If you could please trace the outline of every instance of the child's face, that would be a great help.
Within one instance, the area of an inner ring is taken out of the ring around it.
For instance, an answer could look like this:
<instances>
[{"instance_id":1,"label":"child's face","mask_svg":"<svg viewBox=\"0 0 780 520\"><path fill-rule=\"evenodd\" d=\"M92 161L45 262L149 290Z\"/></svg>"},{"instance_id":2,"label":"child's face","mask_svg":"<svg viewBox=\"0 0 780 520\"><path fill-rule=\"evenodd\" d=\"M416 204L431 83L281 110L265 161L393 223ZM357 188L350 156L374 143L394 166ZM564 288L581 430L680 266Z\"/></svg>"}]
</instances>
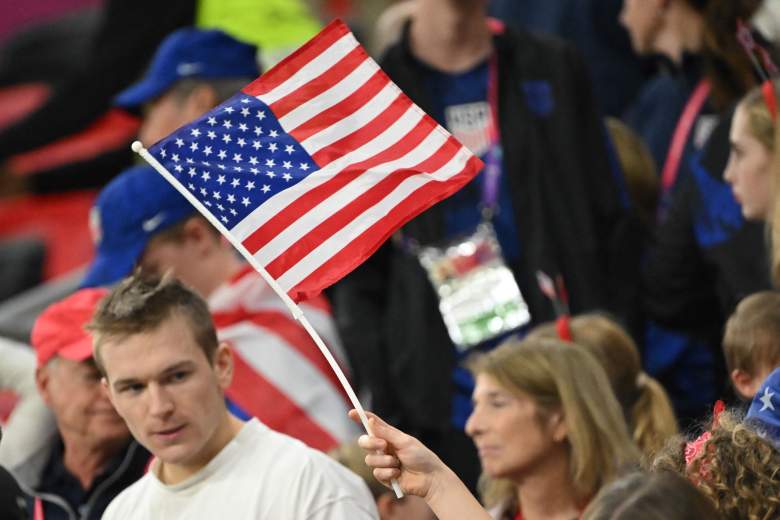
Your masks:
<instances>
[{"instance_id":1,"label":"child's face","mask_svg":"<svg viewBox=\"0 0 780 520\"><path fill-rule=\"evenodd\" d=\"M776 366L760 365L752 373L739 369L733 370L731 374L732 383L739 397L743 400L747 401L751 401L763 383Z\"/></svg>"}]
</instances>

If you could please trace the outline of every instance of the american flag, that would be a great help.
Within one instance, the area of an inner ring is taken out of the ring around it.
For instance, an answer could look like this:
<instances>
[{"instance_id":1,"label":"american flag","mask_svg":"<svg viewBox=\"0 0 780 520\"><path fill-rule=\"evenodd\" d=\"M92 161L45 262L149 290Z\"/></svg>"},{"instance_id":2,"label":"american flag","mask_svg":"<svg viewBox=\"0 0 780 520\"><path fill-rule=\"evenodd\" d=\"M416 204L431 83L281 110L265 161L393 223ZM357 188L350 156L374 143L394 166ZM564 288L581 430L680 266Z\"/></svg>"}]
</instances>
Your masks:
<instances>
[{"instance_id":1,"label":"american flag","mask_svg":"<svg viewBox=\"0 0 780 520\"><path fill-rule=\"evenodd\" d=\"M462 187L483 167L480 161L410 100L372 60L343 23L335 20L314 38L226 102L152 146L149 151L171 174L215 216L296 302L311 297L358 266L404 223Z\"/></svg>"}]
</instances>

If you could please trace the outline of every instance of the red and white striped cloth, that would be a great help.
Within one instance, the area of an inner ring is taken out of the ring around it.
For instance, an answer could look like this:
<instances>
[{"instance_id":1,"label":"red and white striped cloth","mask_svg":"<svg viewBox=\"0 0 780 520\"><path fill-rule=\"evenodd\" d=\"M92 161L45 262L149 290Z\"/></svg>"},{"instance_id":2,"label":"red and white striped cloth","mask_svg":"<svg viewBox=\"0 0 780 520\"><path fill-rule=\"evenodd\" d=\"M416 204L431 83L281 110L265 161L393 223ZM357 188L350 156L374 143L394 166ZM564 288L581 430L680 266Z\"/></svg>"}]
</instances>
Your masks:
<instances>
[{"instance_id":1,"label":"red and white striped cloth","mask_svg":"<svg viewBox=\"0 0 780 520\"><path fill-rule=\"evenodd\" d=\"M235 363L233 382L227 392L228 398L246 413L256 417L271 428L296 438L314 448L326 451L354 438L359 432L356 426L347 418L348 400L336 377L317 347L308 334L291 316L279 298L254 270L247 267L226 284L217 289L208 299L220 341L230 343L234 353ZM320 335L346 373L349 373L342 347L332 320L328 303L323 297L316 297L300 305L307 318Z\"/></svg>"}]
</instances>

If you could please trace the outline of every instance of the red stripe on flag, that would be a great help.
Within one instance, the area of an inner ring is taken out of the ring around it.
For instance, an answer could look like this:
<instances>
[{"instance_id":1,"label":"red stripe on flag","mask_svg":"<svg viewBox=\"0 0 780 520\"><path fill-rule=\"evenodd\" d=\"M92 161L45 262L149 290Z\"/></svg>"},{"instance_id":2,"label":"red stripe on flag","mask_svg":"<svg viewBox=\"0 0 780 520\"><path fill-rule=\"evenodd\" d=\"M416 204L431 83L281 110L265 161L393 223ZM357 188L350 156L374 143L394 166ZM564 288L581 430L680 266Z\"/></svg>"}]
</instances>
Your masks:
<instances>
[{"instance_id":1,"label":"red stripe on flag","mask_svg":"<svg viewBox=\"0 0 780 520\"><path fill-rule=\"evenodd\" d=\"M396 229L434 204L449 196L468 182L482 166L481 161L473 155L463 169L446 183L430 182L413 193L398 205L384 218L374 224L299 283L288 291L288 295L295 301L301 301L318 294L326 287L334 283L351 271L377 250L392 234Z\"/></svg>"},{"instance_id":2,"label":"red stripe on flag","mask_svg":"<svg viewBox=\"0 0 780 520\"><path fill-rule=\"evenodd\" d=\"M323 31L288 56L243 89L244 93L253 96L259 96L267 93L283 83L309 62L313 60L334 43L351 31L341 20L335 19Z\"/></svg>"},{"instance_id":3,"label":"red stripe on flag","mask_svg":"<svg viewBox=\"0 0 780 520\"><path fill-rule=\"evenodd\" d=\"M312 159L322 168L333 161L369 142L383 132L400 118L412 105L411 99L404 95L400 95L393 103L380 114L362 127L313 154Z\"/></svg>"},{"instance_id":4,"label":"red stripe on flag","mask_svg":"<svg viewBox=\"0 0 780 520\"><path fill-rule=\"evenodd\" d=\"M315 343L304 329L292 318L281 312L268 310L256 312L249 312L244 309L240 308L229 312L218 312L213 314L215 326L219 329L242 322L249 322L265 329L268 333L277 335L288 345L309 361L329 381L336 391L348 402L348 397L337 377ZM257 348L263 348L259 344Z\"/></svg>"},{"instance_id":5,"label":"red stripe on flag","mask_svg":"<svg viewBox=\"0 0 780 520\"><path fill-rule=\"evenodd\" d=\"M287 270L296 264L318 246L348 224L358 218L367 210L378 203L404 181L410 177L436 171L450 161L461 146L452 138L446 142L428 158L411 167L396 170L365 192L318 225L281 255L266 266L267 271L275 278L282 276ZM416 145L420 142L415 140L412 144Z\"/></svg>"},{"instance_id":6,"label":"red stripe on flag","mask_svg":"<svg viewBox=\"0 0 780 520\"><path fill-rule=\"evenodd\" d=\"M355 92L337 104L321 113L289 132L299 143L312 136L358 110L372 100L390 81L380 69Z\"/></svg>"},{"instance_id":7,"label":"red stripe on flag","mask_svg":"<svg viewBox=\"0 0 780 520\"><path fill-rule=\"evenodd\" d=\"M227 397L238 405L242 410L259 419L271 429L291 436L301 440L311 447L324 451L331 450L340 443L326 430L310 418L308 414L275 386L258 373L239 355L234 355L233 382L226 392Z\"/></svg>"},{"instance_id":8,"label":"red stripe on flag","mask_svg":"<svg viewBox=\"0 0 780 520\"><path fill-rule=\"evenodd\" d=\"M323 296L319 296L308 300L305 303L305 305L320 312L327 314L328 319L332 319L332 308L328 300Z\"/></svg>"},{"instance_id":9,"label":"red stripe on flag","mask_svg":"<svg viewBox=\"0 0 780 520\"><path fill-rule=\"evenodd\" d=\"M326 91L342 80L368 59L369 59L362 47L358 46L322 74L314 78L270 105L278 120L300 106L304 100L310 100Z\"/></svg>"},{"instance_id":10,"label":"red stripe on flag","mask_svg":"<svg viewBox=\"0 0 780 520\"><path fill-rule=\"evenodd\" d=\"M382 152L363 161L348 166L344 169L336 173L326 182L308 191L258 228L249 236L242 243L253 255L281 232L303 215L369 169L376 166L402 157L416 147L435 127L436 123L428 119L424 119L405 136L393 145Z\"/></svg>"}]
</instances>

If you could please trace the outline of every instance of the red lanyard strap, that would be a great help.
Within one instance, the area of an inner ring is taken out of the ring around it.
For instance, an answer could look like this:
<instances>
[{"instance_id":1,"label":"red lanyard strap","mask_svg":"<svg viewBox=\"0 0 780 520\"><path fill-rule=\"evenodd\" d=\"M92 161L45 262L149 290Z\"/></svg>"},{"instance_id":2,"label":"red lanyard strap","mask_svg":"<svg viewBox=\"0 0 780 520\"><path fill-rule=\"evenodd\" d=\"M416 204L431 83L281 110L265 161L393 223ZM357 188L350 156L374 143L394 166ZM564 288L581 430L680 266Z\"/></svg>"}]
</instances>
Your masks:
<instances>
[{"instance_id":1,"label":"red lanyard strap","mask_svg":"<svg viewBox=\"0 0 780 520\"><path fill-rule=\"evenodd\" d=\"M697 85L687 102L683 112L677 124L662 172L661 182L663 194L667 194L674 184L678 174L680 162L693 125L710 93L711 86L708 80L702 79Z\"/></svg>"}]
</instances>

